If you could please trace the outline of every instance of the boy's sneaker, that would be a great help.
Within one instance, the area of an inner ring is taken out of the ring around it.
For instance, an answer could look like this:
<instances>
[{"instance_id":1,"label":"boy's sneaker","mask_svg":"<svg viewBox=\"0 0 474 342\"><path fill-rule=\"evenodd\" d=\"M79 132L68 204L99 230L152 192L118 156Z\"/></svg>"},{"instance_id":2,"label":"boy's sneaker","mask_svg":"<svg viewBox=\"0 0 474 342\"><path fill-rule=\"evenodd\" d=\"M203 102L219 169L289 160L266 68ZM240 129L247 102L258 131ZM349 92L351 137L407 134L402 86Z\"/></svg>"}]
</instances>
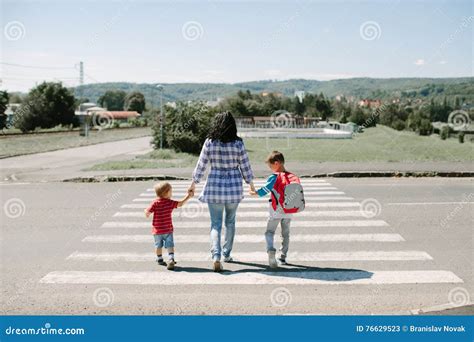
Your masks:
<instances>
[{"instance_id":1,"label":"boy's sneaker","mask_svg":"<svg viewBox=\"0 0 474 342\"><path fill-rule=\"evenodd\" d=\"M224 257L224 262L228 262L227 263L233 262L233 258L231 256L228 256Z\"/></svg>"},{"instance_id":2,"label":"boy's sneaker","mask_svg":"<svg viewBox=\"0 0 474 342\"><path fill-rule=\"evenodd\" d=\"M278 266L275 256L275 251L268 251L268 260L270 268L277 268Z\"/></svg>"},{"instance_id":3,"label":"boy's sneaker","mask_svg":"<svg viewBox=\"0 0 474 342\"><path fill-rule=\"evenodd\" d=\"M281 256L278 258L278 262L282 265L287 265L286 258L285 256Z\"/></svg>"},{"instance_id":4,"label":"boy's sneaker","mask_svg":"<svg viewBox=\"0 0 474 342\"><path fill-rule=\"evenodd\" d=\"M214 272L221 272L223 271L223 267L221 262L219 260L215 260L213 264L213 268Z\"/></svg>"},{"instance_id":5,"label":"boy's sneaker","mask_svg":"<svg viewBox=\"0 0 474 342\"><path fill-rule=\"evenodd\" d=\"M167 265L165 261L162 259L157 259L157 263L162 266L166 266Z\"/></svg>"},{"instance_id":6,"label":"boy's sneaker","mask_svg":"<svg viewBox=\"0 0 474 342\"><path fill-rule=\"evenodd\" d=\"M170 270L174 270L175 266L176 263L174 259L170 259L167 265L167 269Z\"/></svg>"}]
</instances>

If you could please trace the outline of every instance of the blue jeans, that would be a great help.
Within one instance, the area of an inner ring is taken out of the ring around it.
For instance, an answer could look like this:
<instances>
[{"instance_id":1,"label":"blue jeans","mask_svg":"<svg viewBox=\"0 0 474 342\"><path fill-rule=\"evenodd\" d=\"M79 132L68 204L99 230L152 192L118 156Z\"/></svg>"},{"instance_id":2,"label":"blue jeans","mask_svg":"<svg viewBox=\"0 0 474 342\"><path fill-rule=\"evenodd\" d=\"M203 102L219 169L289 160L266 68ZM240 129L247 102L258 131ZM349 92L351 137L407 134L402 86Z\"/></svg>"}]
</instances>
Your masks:
<instances>
[{"instance_id":1,"label":"blue jeans","mask_svg":"<svg viewBox=\"0 0 474 342\"><path fill-rule=\"evenodd\" d=\"M224 204L218 203L208 203L209 210L210 214L211 224L210 238L211 242L211 252L213 260L220 260L222 253L225 257L229 257L232 249L235 232L235 222L236 214L239 203L228 203ZM221 234L224 212L225 214L225 219L224 223L226 228L223 248L221 248Z\"/></svg>"},{"instance_id":2,"label":"blue jeans","mask_svg":"<svg viewBox=\"0 0 474 342\"><path fill-rule=\"evenodd\" d=\"M153 235L154 237L155 244L155 248L162 248L163 246L166 248L170 248L174 247L174 244L173 233L168 233L170 234L157 234Z\"/></svg>"}]
</instances>

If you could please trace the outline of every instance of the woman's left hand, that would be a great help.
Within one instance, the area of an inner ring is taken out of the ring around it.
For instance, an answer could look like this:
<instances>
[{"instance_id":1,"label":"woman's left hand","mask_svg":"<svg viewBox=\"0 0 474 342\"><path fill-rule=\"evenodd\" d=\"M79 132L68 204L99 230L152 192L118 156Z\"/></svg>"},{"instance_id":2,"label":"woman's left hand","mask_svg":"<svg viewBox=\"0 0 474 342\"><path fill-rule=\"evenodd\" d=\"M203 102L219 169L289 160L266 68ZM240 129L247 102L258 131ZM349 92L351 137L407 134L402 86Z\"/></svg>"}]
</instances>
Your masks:
<instances>
[{"instance_id":1,"label":"woman's left hand","mask_svg":"<svg viewBox=\"0 0 474 342\"><path fill-rule=\"evenodd\" d=\"M189 187L188 190L188 192L190 192L194 193L195 189L195 185L194 180Z\"/></svg>"}]
</instances>

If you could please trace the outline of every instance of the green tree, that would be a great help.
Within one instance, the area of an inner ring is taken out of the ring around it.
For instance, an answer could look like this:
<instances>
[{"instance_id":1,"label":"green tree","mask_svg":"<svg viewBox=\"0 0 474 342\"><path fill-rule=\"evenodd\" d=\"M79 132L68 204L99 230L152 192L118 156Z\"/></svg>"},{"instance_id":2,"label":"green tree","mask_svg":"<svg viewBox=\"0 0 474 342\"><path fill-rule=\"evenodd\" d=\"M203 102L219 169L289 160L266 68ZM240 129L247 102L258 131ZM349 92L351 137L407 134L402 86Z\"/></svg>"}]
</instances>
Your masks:
<instances>
[{"instance_id":1,"label":"green tree","mask_svg":"<svg viewBox=\"0 0 474 342\"><path fill-rule=\"evenodd\" d=\"M30 91L21 107L17 111L15 115L15 126L24 132L33 130L38 127L45 128L51 128L58 125L77 125L77 119L74 114L76 99L69 89L63 86L62 83L50 82L44 82Z\"/></svg>"},{"instance_id":2,"label":"green tree","mask_svg":"<svg viewBox=\"0 0 474 342\"><path fill-rule=\"evenodd\" d=\"M300 101L298 97L294 97L292 101L292 104L293 110L296 115L302 115L305 111L306 107L304 101Z\"/></svg>"},{"instance_id":3,"label":"green tree","mask_svg":"<svg viewBox=\"0 0 474 342\"><path fill-rule=\"evenodd\" d=\"M357 107L353 112L349 118L349 121L355 123L360 126L364 125L364 124L366 120L366 116L363 110L359 107Z\"/></svg>"},{"instance_id":4,"label":"green tree","mask_svg":"<svg viewBox=\"0 0 474 342\"><path fill-rule=\"evenodd\" d=\"M0 129L2 129L6 127L6 118L5 111L9 102L9 95L7 91L0 91Z\"/></svg>"},{"instance_id":5,"label":"green tree","mask_svg":"<svg viewBox=\"0 0 474 342\"><path fill-rule=\"evenodd\" d=\"M203 144L209 131L212 118L216 112L216 109L206 106L203 102L191 103L178 102L176 108L170 107L166 107L165 133L166 135L166 145L179 152L185 152L195 154L199 154ZM153 134L153 138L152 143L156 149L160 147L160 137L159 120L152 126Z\"/></svg>"},{"instance_id":6,"label":"green tree","mask_svg":"<svg viewBox=\"0 0 474 342\"><path fill-rule=\"evenodd\" d=\"M20 104L23 102L23 98L20 94L16 93L11 93L9 97L9 103L13 103Z\"/></svg>"},{"instance_id":7,"label":"green tree","mask_svg":"<svg viewBox=\"0 0 474 342\"><path fill-rule=\"evenodd\" d=\"M104 108L111 111L123 111L124 109L125 100L126 96L127 95L125 91L119 90L108 90L99 98L98 103Z\"/></svg>"},{"instance_id":8,"label":"green tree","mask_svg":"<svg viewBox=\"0 0 474 342\"><path fill-rule=\"evenodd\" d=\"M141 114L142 114L145 109L146 103L144 95L140 92L136 91L131 93L130 93L126 96L125 101L125 110L130 111L135 111Z\"/></svg>"}]
</instances>

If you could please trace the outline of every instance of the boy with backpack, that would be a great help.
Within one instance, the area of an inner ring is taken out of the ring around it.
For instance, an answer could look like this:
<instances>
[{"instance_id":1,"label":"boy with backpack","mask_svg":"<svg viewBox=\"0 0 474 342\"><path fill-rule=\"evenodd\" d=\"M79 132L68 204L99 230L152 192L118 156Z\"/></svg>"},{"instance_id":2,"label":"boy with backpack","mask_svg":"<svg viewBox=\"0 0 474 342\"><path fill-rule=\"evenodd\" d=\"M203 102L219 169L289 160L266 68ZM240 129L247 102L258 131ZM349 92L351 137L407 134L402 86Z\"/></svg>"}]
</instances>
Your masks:
<instances>
[{"instance_id":1,"label":"boy with backpack","mask_svg":"<svg viewBox=\"0 0 474 342\"><path fill-rule=\"evenodd\" d=\"M274 151L266 158L266 163L273 172L268 178L265 185L256 191L249 191L250 195L262 197L268 194L271 194L269 213L265 235L267 246L268 260L270 268L276 268L278 265L275 255L277 250L274 247L274 235L279 223L281 224L282 245L279 260L280 264L285 264L289 246L289 242L290 226L293 213L304 211L304 199L303 190L298 177L292 173L287 171L284 166L285 161L282 152Z\"/></svg>"}]
</instances>

